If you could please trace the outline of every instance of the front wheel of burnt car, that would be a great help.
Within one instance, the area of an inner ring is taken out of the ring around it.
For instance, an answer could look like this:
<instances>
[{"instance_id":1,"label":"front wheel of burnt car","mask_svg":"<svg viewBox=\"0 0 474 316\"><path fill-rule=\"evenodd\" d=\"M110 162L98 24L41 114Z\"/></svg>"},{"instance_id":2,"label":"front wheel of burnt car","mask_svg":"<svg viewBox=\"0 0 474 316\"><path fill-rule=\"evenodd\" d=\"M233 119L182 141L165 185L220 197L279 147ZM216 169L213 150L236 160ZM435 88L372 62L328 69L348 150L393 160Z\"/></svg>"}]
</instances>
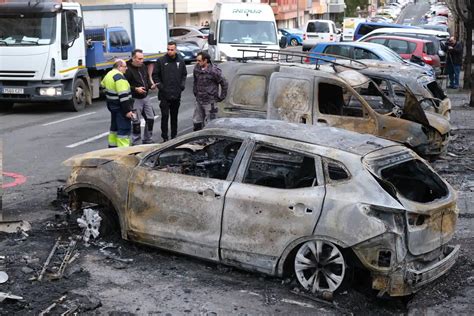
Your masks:
<instances>
[{"instance_id":1,"label":"front wheel of burnt car","mask_svg":"<svg viewBox=\"0 0 474 316\"><path fill-rule=\"evenodd\" d=\"M306 290L316 293L330 292L333 293L338 290L345 281L346 269L346 263L343 255L341 251L337 246L330 242L321 240L311 240L302 244L298 249L294 258L294 271L299 284Z\"/></svg>"}]
</instances>

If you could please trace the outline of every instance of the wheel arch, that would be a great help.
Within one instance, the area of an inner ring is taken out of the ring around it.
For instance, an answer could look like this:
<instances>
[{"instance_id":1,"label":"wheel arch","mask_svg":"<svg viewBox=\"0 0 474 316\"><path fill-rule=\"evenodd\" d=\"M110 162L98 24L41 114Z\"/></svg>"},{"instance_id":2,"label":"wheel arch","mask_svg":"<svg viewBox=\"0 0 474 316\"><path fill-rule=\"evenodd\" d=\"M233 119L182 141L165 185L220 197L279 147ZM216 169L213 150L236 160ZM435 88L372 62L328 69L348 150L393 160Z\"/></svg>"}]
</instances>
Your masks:
<instances>
[{"instance_id":1,"label":"wheel arch","mask_svg":"<svg viewBox=\"0 0 474 316\"><path fill-rule=\"evenodd\" d=\"M83 81L87 88L86 97L87 95L86 102L87 106L92 104L92 89L90 77L87 68L80 68L76 73L74 79L74 81L80 79Z\"/></svg>"},{"instance_id":2,"label":"wheel arch","mask_svg":"<svg viewBox=\"0 0 474 316\"><path fill-rule=\"evenodd\" d=\"M76 205L80 205L80 202L85 202L96 203L100 205L109 206L112 208L119 221L121 236L123 239L127 239L126 228L126 222L123 211L118 206L112 199L108 197L106 192L99 187L93 184L87 183L76 183L68 187L64 190L69 196L69 204L73 206Z\"/></svg>"},{"instance_id":3,"label":"wheel arch","mask_svg":"<svg viewBox=\"0 0 474 316\"><path fill-rule=\"evenodd\" d=\"M350 248L349 246L343 242L334 238L328 236L318 235L312 235L310 236L301 237L291 242L285 249L280 257L276 267L275 273L278 277L282 277L286 275L289 271L289 267L293 264L292 260L294 257L299 247L304 243L311 240L321 240L325 241L330 242L337 246L342 250Z\"/></svg>"}]
</instances>

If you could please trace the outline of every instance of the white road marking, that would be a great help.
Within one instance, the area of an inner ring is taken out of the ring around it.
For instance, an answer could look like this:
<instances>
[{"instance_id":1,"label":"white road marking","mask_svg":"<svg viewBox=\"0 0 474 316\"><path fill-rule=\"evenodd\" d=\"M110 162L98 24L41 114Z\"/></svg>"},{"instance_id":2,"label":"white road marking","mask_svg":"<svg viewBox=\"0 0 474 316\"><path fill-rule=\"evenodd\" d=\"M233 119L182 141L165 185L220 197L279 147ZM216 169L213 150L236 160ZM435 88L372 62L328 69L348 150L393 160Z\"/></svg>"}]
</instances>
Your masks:
<instances>
[{"instance_id":1,"label":"white road marking","mask_svg":"<svg viewBox=\"0 0 474 316\"><path fill-rule=\"evenodd\" d=\"M96 140L104 137L108 135L109 133L110 132L105 132L103 133L90 138L84 140L67 146L65 147L69 148L74 148L79 146Z\"/></svg>"},{"instance_id":2,"label":"white road marking","mask_svg":"<svg viewBox=\"0 0 474 316\"><path fill-rule=\"evenodd\" d=\"M71 117L55 121L44 124L41 125L43 126L47 126L63 122L75 119L82 117L88 116L97 113L95 112L91 112L87 113Z\"/></svg>"},{"instance_id":3,"label":"white road marking","mask_svg":"<svg viewBox=\"0 0 474 316\"><path fill-rule=\"evenodd\" d=\"M71 144L66 146L68 148L74 148L84 144L89 143L104 137L108 135L110 133L108 132L104 132L104 133L91 137L76 143ZM184 132L194 127L191 127L181 131L179 132ZM155 120L161 116L157 115L153 117ZM144 125L145 127L145 123L143 120L141 123L142 128Z\"/></svg>"}]
</instances>

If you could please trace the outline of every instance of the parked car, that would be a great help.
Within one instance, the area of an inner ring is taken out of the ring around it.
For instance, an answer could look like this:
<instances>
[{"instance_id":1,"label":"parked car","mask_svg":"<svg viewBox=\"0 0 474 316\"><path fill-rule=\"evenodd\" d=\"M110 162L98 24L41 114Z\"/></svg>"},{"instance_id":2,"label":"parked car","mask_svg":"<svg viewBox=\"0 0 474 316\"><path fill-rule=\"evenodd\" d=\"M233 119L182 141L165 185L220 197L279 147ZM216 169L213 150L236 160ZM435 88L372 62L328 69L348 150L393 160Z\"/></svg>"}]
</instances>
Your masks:
<instances>
[{"instance_id":1,"label":"parked car","mask_svg":"<svg viewBox=\"0 0 474 316\"><path fill-rule=\"evenodd\" d=\"M376 15L367 19L369 19L369 22L384 23L393 23L393 19L384 16Z\"/></svg>"},{"instance_id":2,"label":"parked car","mask_svg":"<svg viewBox=\"0 0 474 316\"><path fill-rule=\"evenodd\" d=\"M419 102L411 102L411 107L405 109L400 113L390 104L382 108L374 108L353 89L371 80L359 72L352 70L333 74L326 71L317 70L311 65L248 61L247 63L229 62L221 65L222 72L229 82L229 89L226 99L219 104L219 116L224 117L249 117L275 119L298 123L319 124L342 128L363 133L368 133L404 144L416 151L424 157L435 158L446 151L449 140L450 124L443 116L423 111Z\"/></svg>"},{"instance_id":3,"label":"parked car","mask_svg":"<svg viewBox=\"0 0 474 316\"><path fill-rule=\"evenodd\" d=\"M431 30L440 31L444 32L451 33L449 28L447 25L435 24L423 24L425 25L420 25L421 28Z\"/></svg>"},{"instance_id":4,"label":"parked car","mask_svg":"<svg viewBox=\"0 0 474 316\"><path fill-rule=\"evenodd\" d=\"M364 40L364 42L374 43L383 45L391 49L398 54L404 59L409 60L414 56L420 57L423 62L433 67L437 76L441 74L441 67L440 58L437 53L436 47L434 43L427 40L416 38L393 36L374 36Z\"/></svg>"},{"instance_id":5,"label":"parked car","mask_svg":"<svg viewBox=\"0 0 474 316\"><path fill-rule=\"evenodd\" d=\"M176 27L169 27L169 35L170 39L177 41L193 41L199 46L201 50L207 50L208 43L207 42L208 35L201 32L197 27L189 26L180 26Z\"/></svg>"},{"instance_id":6,"label":"parked car","mask_svg":"<svg viewBox=\"0 0 474 316\"><path fill-rule=\"evenodd\" d=\"M78 212L82 203L95 203L98 215L103 219L98 230L115 227L125 239L208 260L281 277L292 277L306 290L319 293L337 291L351 273L347 273L351 267L360 267L369 273L373 289L394 296L408 295L441 276L455 263L460 247L447 245L453 236L458 215L456 208L456 192L426 162L409 149L383 139L333 128L255 119L223 119L214 122L204 130L185 135L164 144L135 146L121 149L106 149L75 156L64 163L73 168L64 190L69 194L73 211Z\"/></svg>"},{"instance_id":7,"label":"parked car","mask_svg":"<svg viewBox=\"0 0 474 316\"><path fill-rule=\"evenodd\" d=\"M311 49L314 45L320 42L339 42L340 38L339 34L337 32L336 27L334 22L330 20L309 20L306 25L305 30L303 37L303 46L302 50L307 51Z\"/></svg>"},{"instance_id":8,"label":"parked car","mask_svg":"<svg viewBox=\"0 0 474 316\"><path fill-rule=\"evenodd\" d=\"M177 42L177 51L181 53L183 58L186 63L194 62L197 58L197 54L201 51L200 47L194 42Z\"/></svg>"},{"instance_id":9,"label":"parked car","mask_svg":"<svg viewBox=\"0 0 474 316\"><path fill-rule=\"evenodd\" d=\"M438 56L440 57L441 69L444 70L446 62L446 53L442 49L443 45L449 37L449 33L447 32L425 29L420 28L416 29L395 29L385 28L383 29L377 29L361 38L357 41L363 41L368 38L375 36L398 36L414 38L418 38L432 41L434 43Z\"/></svg>"},{"instance_id":10,"label":"parked car","mask_svg":"<svg viewBox=\"0 0 474 316\"><path fill-rule=\"evenodd\" d=\"M283 36L286 36L287 40L287 45L290 46L294 46L303 45L303 39L304 31L303 31L299 29L293 29L289 28L291 29L278 29L278 31L282 33Z\"/></svg>"},{"instance_id":11,"label":"parked car","mask_svg":"<svg viewBox=\"0 0 474 316\"><path fill-rule=\"evenodd\" d=\"M306 62L311 63L315 63L316 59L313 57L317 57L321 54L326 54L344 57L357 60L365 59L369 59L392 62L404 65L409 65L423 70L430 76L437 78L434 69L429 65L420 65L403 59L396 53L392 50L380 44L361 42L344 42L342 43L319 43L311 50ZM325 57L325 59L330 59L330 57Z\"/></svg>"},{"instance_id":12,"label":"parked car","mask_svg":"<svg viewBox=\"0 0 474 316\"><path fill-rule=\"evenodd\" d=\"M398 24L387 23L373 22L363 22L365 23L360 23L357 27L354 33L354 40L358 40L363 37L372 32L375 30L380 29L394 28L398 29L409 28L414 28L416 27L406 25Z\"/></svg>"}]
</instances>

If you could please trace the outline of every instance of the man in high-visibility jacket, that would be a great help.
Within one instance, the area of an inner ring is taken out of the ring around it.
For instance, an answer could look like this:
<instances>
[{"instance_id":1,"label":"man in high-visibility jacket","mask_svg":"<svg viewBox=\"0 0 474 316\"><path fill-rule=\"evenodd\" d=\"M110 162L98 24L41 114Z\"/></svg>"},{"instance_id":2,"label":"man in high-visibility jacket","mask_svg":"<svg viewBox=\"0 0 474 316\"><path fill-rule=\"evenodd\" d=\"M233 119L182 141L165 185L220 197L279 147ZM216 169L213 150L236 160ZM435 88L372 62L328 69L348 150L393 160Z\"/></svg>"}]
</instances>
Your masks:
<instances>
[{"instance_id":1,"label":"man in high-visibility jacket","mask_svg":"<svg viewBox=\"0 0 474 316\"><path fill-rule=\"evenodd\" d=\"M112 70L107 73L101 83L102 87L104 87L106 91L107 107L111 114L111 121L110 130L108 138L108 142L109 148L118 147L130 147L131 123L134 113L132 112L133 106L133 101L130 86L124 75L127 68L126 62L120 59L115 62Z\"/></svg>"}]
</instances>

